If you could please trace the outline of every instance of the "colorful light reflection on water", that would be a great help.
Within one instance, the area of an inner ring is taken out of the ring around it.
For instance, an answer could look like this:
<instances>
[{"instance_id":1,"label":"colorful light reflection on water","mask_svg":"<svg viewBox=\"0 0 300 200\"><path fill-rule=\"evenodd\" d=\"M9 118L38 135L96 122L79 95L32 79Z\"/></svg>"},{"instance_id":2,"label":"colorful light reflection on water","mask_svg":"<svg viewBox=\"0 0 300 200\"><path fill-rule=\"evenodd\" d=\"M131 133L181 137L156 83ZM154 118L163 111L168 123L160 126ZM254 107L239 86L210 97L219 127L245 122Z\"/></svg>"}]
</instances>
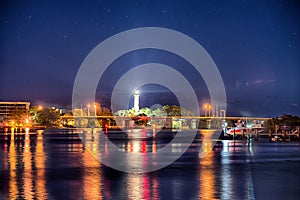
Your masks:
<instances>
[{"instance_id":1,"label":"colorful light reflection on water","mask_svg":"<svg viewBox=\"0 0 300 200\"><path fill-rule=\"evenodd\" d=\"M223 141L217 144L214 149L203 160L198 157L199 144L208 149L211 144L201 144L201 136L197 140L183 156L171 165L161 170L149 173L139 174L123 173L104 166L91 155L98 151L97 144L99 138L87 138L84 145L76 135L65 132L47 132L37 134L27 133L20 135L15 133L1 136L0 143L1 152L0 157L0 199L257 199L271 197L278 198L284 195L292 199L297 198L300 173L298 169L300 165L300 144L296 142L290 143L278 143L243 141ZM132 152L157 152L166 142L158 139L140 140L135 138L114 141L122 150ZM107 156L107 152L102 152L101 156ZM147 156L141 162L147 163Z\"/></svg>"}]
</instances>

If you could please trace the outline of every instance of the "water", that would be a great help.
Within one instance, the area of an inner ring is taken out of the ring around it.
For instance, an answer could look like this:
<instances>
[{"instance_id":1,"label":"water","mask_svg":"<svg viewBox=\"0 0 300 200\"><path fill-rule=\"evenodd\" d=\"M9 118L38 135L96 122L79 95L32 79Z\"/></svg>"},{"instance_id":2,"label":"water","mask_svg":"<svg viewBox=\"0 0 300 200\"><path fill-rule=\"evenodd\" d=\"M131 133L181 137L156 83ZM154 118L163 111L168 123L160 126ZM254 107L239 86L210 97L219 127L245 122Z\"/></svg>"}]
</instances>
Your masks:
<instances>
[{"instance_id":1,"label":"water","mask_svg":"<svg viewBox=\"0 0 300 200\"><path fill-rule=\"evenodd\" d=\"M20 137L0 136L0 199L139 199L262 199L299 199L300 179L300 143L296 142L278 143L272 143L262 140L258 142L236 141L223 141L219 143L209 152L205 158L200 159L197 152L202 145L200 133L194 143L182 157L169 166L160 170L144 174L126 173L115 170L101 164L93 157L88 149L93 150L93 146L84 146L76 134L69 135L65 132L47 131L42 134L26 135ZM161 137L147 139L143 138L132 138L130 134L126 136L122 133L112 132L108 134L114 143L128 151L156 151L170 141L175 133L167 132L161 133Z\"/></svg>"}]
</instances>

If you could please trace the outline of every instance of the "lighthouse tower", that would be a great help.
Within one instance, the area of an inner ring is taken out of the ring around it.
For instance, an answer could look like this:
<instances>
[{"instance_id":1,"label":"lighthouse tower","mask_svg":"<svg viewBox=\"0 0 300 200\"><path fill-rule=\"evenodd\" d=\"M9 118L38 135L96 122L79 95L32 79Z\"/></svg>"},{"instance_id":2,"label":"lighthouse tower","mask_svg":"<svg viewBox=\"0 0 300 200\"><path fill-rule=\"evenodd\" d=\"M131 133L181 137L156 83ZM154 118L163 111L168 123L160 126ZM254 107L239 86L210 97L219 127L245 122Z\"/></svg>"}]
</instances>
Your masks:
<instances>
[{"instance_id":1,"label":"lighthouse tower","mask_svg":"<svg viewBox=\"0 0 300 200\"><path fill-rule=\"evenodd\" d=\"M138 112L139 110L139 92L137 89L134 94L134 106L135 112Z\"/></svg>"}]
</instances>

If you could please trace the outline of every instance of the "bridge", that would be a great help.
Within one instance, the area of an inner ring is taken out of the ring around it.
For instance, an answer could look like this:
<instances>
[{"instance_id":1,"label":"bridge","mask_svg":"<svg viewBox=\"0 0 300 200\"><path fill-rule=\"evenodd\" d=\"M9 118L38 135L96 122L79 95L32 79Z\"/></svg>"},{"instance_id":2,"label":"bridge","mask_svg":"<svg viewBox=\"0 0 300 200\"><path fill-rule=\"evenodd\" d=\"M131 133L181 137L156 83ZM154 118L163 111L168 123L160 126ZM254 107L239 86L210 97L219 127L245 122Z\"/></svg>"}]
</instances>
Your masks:
<instances>
[{"instance_id":1,"label":"bridge","mask_svg":"<svg viewBox=\"0 0 300 200\"><path fill-rule=\"evenodd\" d=\"M215 129L219 129L224 128L224 122L231 120L243 120L247 125L250 121L250 125L254 120L262 121L266 121L272 118L252 117L228 117L217 116L219 117L211 116L164 116L158 117L136 116L109 116L87 115L78 115L72 116L62 116L61 119L64 120L74 120L74 125L77 127L90 127L95 126L96 121L100 123L100 127L120 127L127 128L135 126L133 120L138 120L151 121L151 123L157 127L173 128L176 122L179 128L192 129L204 128Z\"/></svg>"},{"instance_id":2,"label":"bridge","mask_svg":"<svg viewBox=\"0 0 300 200\"><path fill-rule=\"evenodd\" d=\"M255 117L236 116L231 117L231 116L222 117L204 116L162 116L160 117L147 117L150 119L158 119L173 118L178 119L176 118L187 119L212 119L229 120L255 120L266 121L273 118ZM125 116L95 116L89 115L91 116L61 116L61 119L74 119L78 118L89 119L107 119L126 118L131 118L133 117Z\"/></svg>"},{"instance_id":3,"label":"bridge","mask_svg":"<svg viewBox=\"0 0 300 200\"><path fill-rule=\"evenodd\" d=\"M203 116L165 116L163 117L146 117L150 120L165 121L165 124L168 120L171 121L182 120L182 119L186 120L188 125L186 129L197 129L200 127L200 129L205 128L203 129L210 128L214 129L218 128L219 129L224 128L224 122L231 120L240 120L245 122L246 124L256 120L265 122L273 118L259 117L232 116L223 117ZM275 126L274 131L275 132L271 132L271 130L267 130L260 132L255 128L248 128L245 126L242 131L234 133L233 138L238 138L240 139L254 137L255 140L258 140L258 137L266 137L271 140L275 138L275 140L289 141L293 138L298 140L300 138L300 134L299 127L295 127L294 129L289 130L281 129ZM131 120L135 117L108 116L95 116L89 115L91 116L62 116L61 119L72 119L74 120L78 119L99 120L103 119L109 120L108 122L120 120L126 121L127 120ZM127 125L123 124L122 128L129 128L128 123ZM115 124L116 128L119 126ZM114 127L114 126L107 126L110 127ZM171 127L167 128L172 128L172 124ZM264 127L259 128L263 129ZM202 121L202 128L201 126Z\"/></svg>"}]
</instances>

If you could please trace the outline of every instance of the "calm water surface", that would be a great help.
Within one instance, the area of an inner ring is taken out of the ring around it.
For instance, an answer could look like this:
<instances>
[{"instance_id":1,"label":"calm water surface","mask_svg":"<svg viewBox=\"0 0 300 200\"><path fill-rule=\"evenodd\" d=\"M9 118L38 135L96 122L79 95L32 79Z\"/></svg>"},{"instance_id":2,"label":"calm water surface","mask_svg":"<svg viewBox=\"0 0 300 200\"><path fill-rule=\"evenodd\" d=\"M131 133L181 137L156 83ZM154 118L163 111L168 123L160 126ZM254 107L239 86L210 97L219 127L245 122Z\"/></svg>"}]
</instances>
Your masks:
<instances>
[{"instance_id":1,"label":"calm water surface","mask_svg":"<svg viewBox=\"0 0 300 200\"><path fill-rule=\"evenodd\" d=\"M157 171L142 174L126 173L117 171L99 163L90 153L98 150L94 145L96 138L82 142L76 134L67 134L67 132L45 131L44 133L19 136L0 136L0 199L139 199L254 199L300 199L300 143L296 142L278 143L272 143L262 140L258 142L236 141L222 141L216 144L213 150L204 158L200 159L198 153L199 147L210 149L210 144L202 144L200 132L186 153L175 162L167 167ZM109 133L113 142L126 151L155 152L170 141L175 134L171 132L159 133L156 138L145 139L118 132Z\"/></svg>"}]
</instances>

